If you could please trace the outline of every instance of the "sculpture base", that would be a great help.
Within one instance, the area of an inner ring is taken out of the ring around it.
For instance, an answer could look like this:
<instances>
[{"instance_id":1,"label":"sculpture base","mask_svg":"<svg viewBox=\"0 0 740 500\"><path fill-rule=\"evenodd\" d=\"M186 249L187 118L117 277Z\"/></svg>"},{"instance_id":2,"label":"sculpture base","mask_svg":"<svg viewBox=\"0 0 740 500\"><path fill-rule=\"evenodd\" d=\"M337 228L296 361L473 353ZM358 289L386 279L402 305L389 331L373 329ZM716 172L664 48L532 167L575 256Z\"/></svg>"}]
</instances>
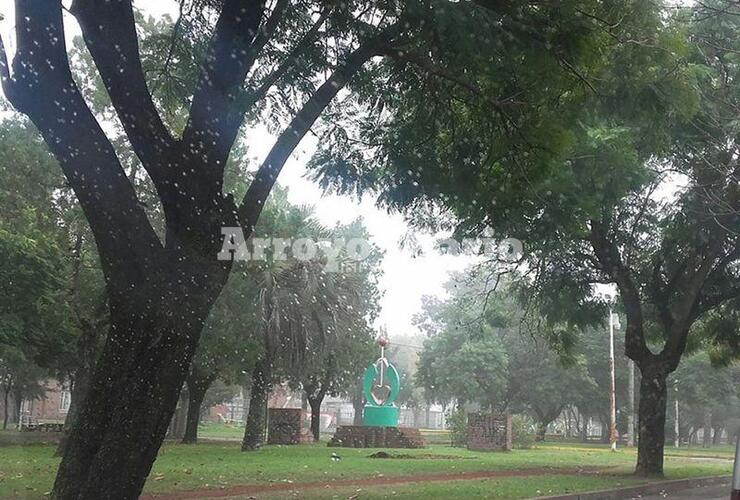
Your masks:
<instances>
[{"instance_id":1,"label":"sculpture base","mask_svg":"<svg viewBox=\"0 0 740 500\"><path fill-rule=\"evenodd\" d=\"M425 444L423 438L418 429L401 427L357 426L339 426L327 446L334 447L367 448L423 448Z\"/></svg>"},{"instance_id":2,"label":"sculpture base","mask_svg":"<svg viewBox=\"0 0 740 500\"><path fill-rule=\"evenodd\" d=\"M363 411L363 426L386 427L396 427L398 423L399 413L399 408L395 406L383 406L365 405Z\"/></svg>"}]
</instances>

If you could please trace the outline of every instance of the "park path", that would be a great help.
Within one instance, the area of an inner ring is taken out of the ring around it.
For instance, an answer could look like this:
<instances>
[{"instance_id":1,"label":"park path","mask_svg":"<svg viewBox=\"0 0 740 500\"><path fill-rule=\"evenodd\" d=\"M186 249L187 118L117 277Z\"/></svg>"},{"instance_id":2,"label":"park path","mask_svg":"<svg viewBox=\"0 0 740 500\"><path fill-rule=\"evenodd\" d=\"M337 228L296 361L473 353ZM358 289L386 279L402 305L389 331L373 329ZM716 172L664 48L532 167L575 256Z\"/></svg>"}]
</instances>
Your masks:
<instances>
[{"instance_id":1,"label":"park path","mask_svg":"<svg viewBox=\"0 0 740 500\"><path fill-rule=\"evenodd\" d=\"M255 495L257 494L310 489L325 489L360 486L374 486L426 482L436 482L498 478L550 475L563 475L596 474L606 469L593 467L569 468L546 468L537 468L510 470L462 472L390 476L377 476L365 478L296 483L280 482L236 486L220 489L185 490L176 492L145 494L139 500L166 500L220 498Z\"/></svg>"}]
</instances>

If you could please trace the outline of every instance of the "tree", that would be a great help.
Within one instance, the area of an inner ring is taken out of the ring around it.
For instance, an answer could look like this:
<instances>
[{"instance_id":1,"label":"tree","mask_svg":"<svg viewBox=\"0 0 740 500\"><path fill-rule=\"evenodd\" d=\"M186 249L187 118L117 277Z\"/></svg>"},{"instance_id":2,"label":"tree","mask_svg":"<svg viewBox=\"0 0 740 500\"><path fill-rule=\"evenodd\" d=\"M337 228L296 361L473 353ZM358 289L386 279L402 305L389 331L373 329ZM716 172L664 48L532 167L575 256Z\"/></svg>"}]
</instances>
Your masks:
<instances>
[{"instance_id":1,"label":"tree","mask_svg":"<svg viewBox=\"0 0 740 500\"><path fill-rule=\"evenodd\" d=\"M516 411L529 413L538 423L538 439L543 440L548 425L561 415L566 406L574 404L583 392L592 389L595 383L587 372L585 358L566 352L562 357L548 345L541 330L546 328L545 324L525 317L518 305L506 296L506 289L491 294L485 287L486 279L473 268L463 275L458 275L447 286L453 293L446 304L427 303L429 318L419 317L419 321L432 331L420 356L418 382L438 399L472 403L496 411Z\"/></svg>"},{"instance_id":2,"label":"tree","mask_svg":"<svg viewBox=\"0 0 740 500\"><path fill-rule=\"evenodd\" d=\"M602 5L603 10L586 12L577 6L563 4L560 14L571 13L575 21L600 29L605 37L583 47L585 60L565 63L579 84L566 90L567 80L547 79L559 105L554 109L543 103L530 115L529 101L548 94L534 94L527 84L529 53L519 57L521 82L507 86L488 70L469 71L467 82L445 106L428 106L428 95L422 99L423 75L394 91L391 105L407 111L385 121L386 133L379 138L360 129L353 140L372 141L372 151L342 163L338 157L349 157L340 140L324 140L322 181L341 190L363 189L367 178L383 180L384 199L392 206L408 210L424 223L455 225L459 236L480 234L489 225L500 235L513 236L526 243L525 278L521 282L523 299L539 303L537 309L551 322L581 327L598 324L605 315L605 304L595 298L594 285L607 283L617 286L626 316L625 351L641 371L637 474L662 475L668 374L677 368L693 327L704 316L732 318L716 329L715 341L729 349L737 348L737 327L732 328L738 293L737 110L737 5L710 1L662 18L660 4ZM500 121L480 100L464 98L465 91L482 91L504 119ZM540 68L547 64L549 51L541 48ZM449 218L437 218L441 204ZM365 159L380 157L388 161L383 164ZM510 105L510 100L524 100L524 105Z\"/></svg>"},{"instance_id":3,"label":"tree","mask_svg":"<svg viewBox=\"0 0 740 500\"><path fill-rule=\"evenodd\" d=\"M30 124L15 115L4 120L0 126L3 184L0 188L0 208L6 215L2 224L2 245L9 258L4 261L2 274L6 276L10 285L6 291L0 342L10 348L19 348L25 358L70 387L71 401L64 427L69 427L76 417L79 400L98 350L100 337L106 328L103 311L106 301L98 258L90 242L91 236L72 194L38 133ZM28 178L34 178L36 183L29 185ZM59 450L64 447L64 438L60 441Z\"/></svg>"},{"instance_id":4,"label":"tree","mask_svg":"<svg viewBox=\"0 0 740 500\"><path fill-rule=\"evenodd\" d=\"M26 358L23 352L17 348L6 346L0 344L0 389L2 393L4 411L2 429L7 429L10 416L10 397L12 396L14 404L13 408L14 418L20 415L22 401L37 399L43 396L45 391L41 381L45 373L30 360Z\"/></svg>"},{"instance_id":5,"label":"tree","mask_svg":"<svg viewBox=\"0 0 740 500\"><path fill-rule=\"evenodd\" d=\"M287 1L276 2L269 11L264 2L229 1L198 4L198 15L219 14L200 69L182 136L174 137L161 118L148 87L139 52L133 8L128 1L104 3L76 0L70 9L82 28L83 36L129 141L156 189L167 222L162 241L150 223L112 145L100 127L73 78L66 50L61 1L46 0L34 3L16 2L17 51L11 69L2 63L2 85L7 99L34 122L77 196L94 235L105 275L110 311L110 331L62 460L53 493L58 498L99 498L115 490L123 499L137 496L157 454L208 313L226 281L231 263L216 260L222 227L242 225L249 234L284 162L330 101L373 55L401 30L393 11L371 23L351 17L356 10L350 5L323 9L316 20L310 8L290 9ZM246 112L256 108L275 86L288 86L296 82L297 112L288 114L289 123L262 164L240 206L222 192L224 165ZM324 44L314 44L319 35L336 40L330 61L323 52ZM250 73L249 90L242 92L243 82ZM330 75L326 81L315 83L326 70ZM325 32L319 32L327 21L333 22Z\"/></svg>"},{"instance_id":6,"label":"tree","mask_svg":"<svg viewBox=\"0 0 740 500\"><path fill-rule=\"evenodd\" d=\"M714 366L711 360L711 354L705 350L692 353L684 359L678 369L671 375L668 385L670 389L669 394L670 403L675 403L676 397L679 402L681 437L690 442L697 430L703 428L704 432L703 446L709 447L716 443L723 430L727 430L729 438L736 429L737 411L740 406L740 394L738 390L738 382L740 375L737 364L733 363L729 366ZM675 427L675 415L669 414L669 430Z\"/></svg>"},{"instance_id":7,"label":"tree","mask_svg":"<svg viewBox=\"0 0 740 500\"><path fill-rule=\"evenodd\" d=\"M372 331L367 328L358 328L354 330L342 328L336 338L317 352L313 352L306 358L310 362L302 364L301 371L297 376L305 393L311 412L311 419L310 428L314 441L318 442L320 438L320 409L325 396L337 396L349 392L361 377L365 367L361 362L367 355L373 345L373 338Z\"/></svg>"},{"instance_id":8,"label":"tree","mask_svg":"<svg viewBox=\"0 0 740 500\"><path fill-rule=\"evenodd\" d=\"M109 332L59 470L53 494L62 498L99 497L112 489L125 498L139 494L164 435L210 308L227 280L231 263L214 259L221 245L221 228L242 226L249 235L286 159L336 95L356 76L351 93L361 94L360 104L372 121L385 107L380 99L369 98L366 91L396 99L398 82L413 73L409 83L426 92L433 81L453 82L466 73L465 63L501 76L503 92L519 82L489 60L505 52L506 69L525 67L553 73L535 88L546 91L536 103L548 106L563 90L564 75L581 76L574 66L604 48L604 43L585 51L589 40L607 39L588 16L575 15L582 2L542 7L538 3L498 2L457 3L435 0L397 4L298 4L277 0L269 7L263 2L195 0L188 12L197 19L177 24L171 54L179 53L182 37L207 41L203 50L188 60L167 56L160 72L144 71L138 45L134 12L130 1L100 2L76 0L69 10L75 16L125 134L156 191L167 224L160 235L149 220L112 144L100 127L74 80L66 51L61 1L44 0L37 2L16 2L17 51L10 71L6 62L1 65L4 92L15 108L29 116L40 131L79 200L95 239L105 276L110 313ZM260 167L239 206L223 190L223 168L245 116L252 121L263 111L274 111L278 119L271 122L281 133ZM152 96L146 79L161 75L170 83L170 69L189 70L193 59L198 62L187 117L174 135L156 108L160 100ZM368 61L379 55L391 57L406 69L372 62L372 71L361 71ZM505 109L514 98L507 94L499 124L508 124ZM413 187L416 178L394 178ZM536 104L528 109L540 117ZM363 181L373 185L372 174Z\"/></svg>"},{"instance_id":9,"label":"tree","mask_svg":"<svg viewBox=\"0 0 740 500\"><path fill-rule=\"evenodd\" d=\"M249 284L236 273L231 276L223 292L214 306L204 327L203 335L186 380L188 401L186 424L182 442L188 444L196 443L201 413L208 390L217 379L233 384L241 381L242 373L250 372L255 363L259 347L253 333L257 325L254 301L245 300L249 295L245 289Z\"/></svg>"},{"instance_id":10,"label":"tree","mask_svg":"<svg viewBox=\"0 0 740 500\"><path fill-rule=\"evenodd\" d=\"M573 348L585 361L589 376L593 379L594 385L582 384L577 387L578 396L574 404L577 408L581 419L579 423L582 439L586 439L588 431L586 427L588 418L596 416L602 423L602 429L607 429L610 421L610 401L608 396L610 392L609 343L608 326L603 325L593 328L588 328L578 332ZM623 339L615 335L615 380L617 412L618 416L625 415L630 410L628 392L628 358L620 354L624 352ZM621 427L622 419L618 418L617 425L620 432L626 428ZM603 432L602 439L609 440L608 432Z\"/></svg>"},{"instance_id":11,"label":"tree","mask_svg":"<svg viewBox=\"0 0 740 500\"><path fill-rule=\"evenodd\" d=\"M289 380L304 391L311 413L310 427L315 442L320 440L320 409L325 397L353 393L361 382L366 365L362 362L371 360L375 336L371 325L377 316L379 295L377 281L380 272L379 267L382 254L378 248L373 246L369 254L362 261L354 262L347 255L345 246L334 257L337 261L330 272L333 290L320 289L316 291L324 297L314 295L313 300L318 304L310 306L317 330L307 348L309 352L288 371ZM335 241L361 238L368 242L370 236L361 219L357 219L350 224L334 227L331 233ZM324 275L322 280L329 281L329 276Z\"/></svg>"}]
</instances>

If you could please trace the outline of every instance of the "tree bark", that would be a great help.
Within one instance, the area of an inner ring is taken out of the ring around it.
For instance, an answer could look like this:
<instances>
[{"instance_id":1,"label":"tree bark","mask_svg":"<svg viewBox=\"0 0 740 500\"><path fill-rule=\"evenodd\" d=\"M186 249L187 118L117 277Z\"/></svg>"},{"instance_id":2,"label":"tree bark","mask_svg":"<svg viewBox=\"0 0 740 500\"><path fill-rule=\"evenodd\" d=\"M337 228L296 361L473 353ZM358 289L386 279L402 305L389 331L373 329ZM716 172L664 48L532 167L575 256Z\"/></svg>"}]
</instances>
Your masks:
<instances>
[{"instance_id":1,"label":"tree bark","mask_svg":"<svg viewBox=\"0 0 740 500\"><path fill-rule=\"evenodd\" d=\"M143 286L136 294L110 293L111 323L110 333L98 361L78 417L70 432L53 490L53 497L64 499L91 499L106 498L114 492L117 498L126 499L138 497L164 439L179 397L205 319L222 286L225 275L202 276L189 286L178 284L177 275L182 275L182 282L190 282L192 278L168 269L149 290Z\"/></svg>"},{"instance_id":2,"label":"tree bark","mask_svg":"<svg viewBox=\"0 0 740 500\"><path fill-rule=\"evenodd\" d=\"M354 410L353 425L363 425L363 418L364 400L360 398L361 399L353 399L353 408Z\"/></svg>"},{"instance_id":3,"label":"tree bark","mask_svg":"<svg viewBox=\"0 0 740 500\"><path fill-rule=\"evenodd\" d=\"M584 413L582 416L581 430L580 428L581 434L581 441L584 442L584 443L588 441L589 420Z\"/></svg>"},{"instance_id":4,"label":"tree bark","mask_svg":"<svg viewBox=\"0 0 740 500\"><path fill-rule=\"evenodd\" d=\"M21 423L21 412L23 400L23 396L21 392L16 389L13 393L14 413L13 418L17 420L18 425L22 424Z\"/></svg>"},{"instance_id":5,"label":"tree bark","mask_svg":"<svg viewBox=\"0 0 740 500\"><path fill-rule=\"evenodd\" d=\"M308 396L308 400L311 410L311 418L310 427L314 442L318 442L320 439L320 417L321 405L324 399L324 395L321 391L315 397L311 396Z\"/></svg>"},{"instance_id":6,"label":"tree bark","mask_svg":"<svg viewBox=\"0 0 740 500\"><path fill-rule=\"evenodd\" d=\"M200 411L206 392L215 379L213 374L204 375L199 368L194 365L187 379L188 395L188 402L186 422L184 434L182 440L182 444L194 444L197 442L198 428L200 421Z\"/></svg>"},{"instance_id":7,"label":"tree bark","mask_svg":"<svg viewBox=\"0 0 740 500\"><path fill-rule=\"evenodd\" d=\"M721 442L723 430L723 427L720 425L718 425L713 427L713 432L712 445L715 446L719 445Z\"/></svg>"},{"instance_id":8,"label":"tree bark","mask_svg":"<svg viewBox=\"0 0 740 500\"><path fill-rule=\"evenodd\" d=\"M703 441L702 446L706 448L711 447L712 443L712 414L711 410L707 409L704 413L703 432Z\"/></svg>"},{"instance_id":9,"label":"tree bark","mask_svg":"<svg viewBox=\"0 0 740 500\"><path fill-rule=\"evenodd\" d=\"M363 412L365 401L363 391L362 381L360 380L356 385L351 398L352 403L354 411L353 425L363 425Z\"/></svg>"},{"instance_id":10,"label":"tree bark","mask_svg":"<svg viewBox=\"0 0 740 500\"><path fill-rule=\"evenodd\" d=\"M539 422L538 425L536 433L536 441L545 441L546 434L547 428L548 423L544 422Z\"/></svg>"},{"instance_id":11,"label":"tree bark","mask_svg":"<svg viewBox=\"0 0 740 500\"><path fill-rule=\"evenodd\" d=\"M266 410L272 375L272 361L265 356L254 365L249 407L245 428L245 432L241 447L242 451L250 451L259 449L262 445L265 433L265 424L267 415Z\"/></svg>"},{"instance_id":12,"label":"tree bark","mask_svg":"<svg viewBox=\"0 0 740 500\"><path fill-rule=\"evenodd\" d=\"M638 457L635 474L642 476L663 476L663 471L667 392L667 373L657 362L645 362L640 367L642 375L640 385L640 397L638 415L639 438L638 445Z\"/></svg>"},{"instance_id":13,"label":"tree bark","mask_svg":"<svg viewBox=\"0 0 740 500\"><path fill-rule=\"evenodd\" d=\"M10 387L6 387L4 390L3 401L4 403L3 408L4 412L3 417L3 430L6 430L7 428L9 417L9 401Z\"/></svg>"},{"instance_id":14,"label":"tree bark","mask_svg":"<svg viewBox=\"0 0 740 500\"><path fill-rule=\"evenodd\" d=\"M64 424L63 433L55 451L54 456L59 457L63 456L69 437L72 428L78 419L84 396L88 389L90 380L90 372L91 368L88 366L82 366L77 371L75 375L74 381L71 386L70 397L70 406Z\"/></svg>"}]
</instances>

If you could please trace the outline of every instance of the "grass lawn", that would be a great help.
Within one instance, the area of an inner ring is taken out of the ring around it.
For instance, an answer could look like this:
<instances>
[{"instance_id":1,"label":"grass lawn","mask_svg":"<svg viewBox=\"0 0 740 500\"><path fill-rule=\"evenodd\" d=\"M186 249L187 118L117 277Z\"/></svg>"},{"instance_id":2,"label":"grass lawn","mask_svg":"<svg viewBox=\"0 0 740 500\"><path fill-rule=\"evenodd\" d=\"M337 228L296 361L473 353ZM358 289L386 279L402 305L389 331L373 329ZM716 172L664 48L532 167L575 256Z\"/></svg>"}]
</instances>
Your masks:
<instances>
[{"instance_id":1,"label":"grass lawn","mask_svg":"<svg viewBox=\"0 0 740 500\"><path fill-rule=\"evenodd\" d=\"M312 490L297 490L266 495L260 498L276 499L291 496L308 499L321 499L332 498L345 499L349 498L366 499L371 498L439 499L458 498L523 499L535 497L607 489L642 484L647 481L631 477L593 476L542 476L535 475L526 477L457 481L450 482L416 483L381 486L342 488L333 488L329 491L320 489Z\"/></svg>"},{"instance_id":2,"label":"grass lawn","mask_svg":"<svg viewBox=\"0 0 740 500\"><path fill-rule=\"evenodd\" d=\"M217 423L201 423L199 426L199 438L224 440L228 439L241 440L244 434L244 425ZM421 429L421 432L428 444L440 444L445 445L450 444L450 436L448 431L430 430ZM326 434L327 441L332 434ZM324 434L321 439L324 439Z\"/></svg>"},{"instance_id":3,"label":"grass lawn","mask_svg":"<svg viewBox=\"0 0 740 500\"><path fill-rule=\"evenodd\" d=\"M198 431L198 438L215 439L228 439L241 440L244 435L244 425L215 423L200 423Z\"/></svg>"},{"instance_id":4,"label":"grass lawn","mask_svg":"<svg viewBox=\"0 0 740 500\"><path fill-rule=\"evenodd\" d=\"M405 459L375 459L367 457L375 450L361 449L327 448L325 444L288 446L268 446L257 452L240 453L238 443L229 442L219 443L212 442L195 445L165 444L145 488L148 492L162 492L182 489L223 488L236 485L282 482L310 482L360 478L475 471L496 471L550 467L599 467L607 470L598 475L586 475L501 478L450 482L362 487L362 498L391 495L409 498L424 497L450 498L452 490L459 497L476 496L484 492L493 498L522 498L568 491L598 489L641 482L629 475L635 460L634 449L612 453L603 447L578 447L574 445L545 445L529 450L516 450L510 453L487 453L436 445L420 450L399 450L416 458ZM39 444L27 446L8 446L0 448L0 498L39 498L50 490L58 460L52 456L53 446ZM707 460L691 460L686 457L667 457L666 473L669 478L730 474L732 465L729 461ZM300 496L325 498L337 494L341 499L355 494L358 488L343 488L330 491L308 490ZM330 457L333 451L343 457L335 463ZM692 450L701 455L707 450Z\"/></svg>"},{"instance_id":5,"label":"grass lawn","mask_svg":"<svg viewBox=\"0 0 740 500\"><path fill-rule=\"evenodd\" d=\"M699 445L688 446L684 446L677 448L667 444L665 448L665 455L668 457L701 457L714 458L733 459L735 454L735 445L724 444L705 448ZM555 442L543 442L537 446L550 449L557 449L572 450L581 449L589 451L595 449L603 449L606 445L598 443Z\"/></svg>"}]
</instances>

